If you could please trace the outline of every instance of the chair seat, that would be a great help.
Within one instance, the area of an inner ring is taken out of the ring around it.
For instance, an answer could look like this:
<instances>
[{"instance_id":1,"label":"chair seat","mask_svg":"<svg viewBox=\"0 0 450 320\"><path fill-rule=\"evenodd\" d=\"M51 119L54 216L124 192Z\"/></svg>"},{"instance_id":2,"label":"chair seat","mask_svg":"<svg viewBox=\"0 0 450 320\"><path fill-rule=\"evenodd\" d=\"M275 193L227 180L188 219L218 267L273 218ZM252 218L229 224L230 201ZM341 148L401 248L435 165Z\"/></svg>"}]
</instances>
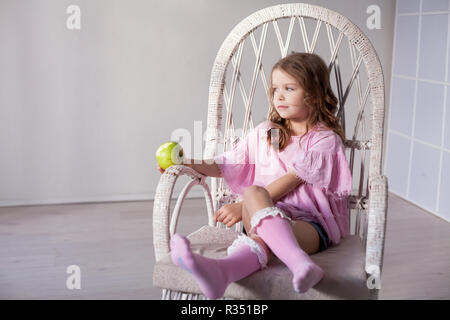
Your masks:
<instances>
[{"instance_id":1,"label":"chair seat","mask_svg":"<svg viewBox=\"0 0 450 320\"><path fill-rule=\"evenodd\" d=\"M299 294L294 291L292 285L292 272L277 258L272 257L267 267L237 282L230 284L225 293L224 298L245 299L292 300L341 299L369 299L369 291L366 285L366 275L364 269L365 258L363 244L358 236L348 236L335 246L331 246L325 251L312 255L311 259L324 270L326 276L313 288L303 294ZM212 258L222 258L226 256L227 249L239 234L231 229L221 229L209 226L204 226L188 236L193 252ZM153 276L153 283L155 287L190 293L202 293L193 277L189 273L173 264L169 254L155 264Z\"/></svg>"}]
</instances>

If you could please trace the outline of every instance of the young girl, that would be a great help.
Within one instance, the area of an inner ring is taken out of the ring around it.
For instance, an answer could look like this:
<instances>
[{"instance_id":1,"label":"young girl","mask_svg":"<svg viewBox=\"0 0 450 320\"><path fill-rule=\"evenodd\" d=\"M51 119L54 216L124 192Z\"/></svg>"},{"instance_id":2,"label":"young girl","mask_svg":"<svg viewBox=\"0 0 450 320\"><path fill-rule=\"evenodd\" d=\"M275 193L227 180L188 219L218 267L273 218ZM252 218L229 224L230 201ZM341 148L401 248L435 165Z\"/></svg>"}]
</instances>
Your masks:
<instances>
[{"instance_id":1,"label":"young girl","mask_svg":"<svg viewBox=\"0 0 450 320\"><path fill-rule=\"evenodd\" d=\"M327 249L329 245L337 244L349 234L347 199L351 192L352 178L345 156L343 144L344 134L336 117L337 100L330 87L328 67L318 55L306 53L292 53L275 64L271 73L270 97L271 101L269 119L258 125L231 150L214 157L214 163L205 160L200 164L191 164L192 160L185 159L186 165L207 176L222 177L233 192L243 196L243 202L224 205L215 214L214 219L230 226L242 220L247 234L239 236L228 249L228 256L223 259L211 259L192 253L188 239L176 233L171 240L171 255L173 263L189 272L196 280L204 294L211 299L222 297L228 285L245 277L265 267L272 253L287 265L293 275L293 289L299 293L304 293L323 279L324 271L310 259L309 255Z\"/></svg>"}]
</instances>

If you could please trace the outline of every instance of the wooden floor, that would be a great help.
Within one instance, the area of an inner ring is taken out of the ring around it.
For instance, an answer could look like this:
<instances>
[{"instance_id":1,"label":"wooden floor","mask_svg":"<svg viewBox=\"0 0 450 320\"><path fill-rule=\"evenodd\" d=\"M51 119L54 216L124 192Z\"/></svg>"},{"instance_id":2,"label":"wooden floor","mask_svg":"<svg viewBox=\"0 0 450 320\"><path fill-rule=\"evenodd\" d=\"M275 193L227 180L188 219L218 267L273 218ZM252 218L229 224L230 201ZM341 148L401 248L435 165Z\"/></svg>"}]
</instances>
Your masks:
<instances>
[{"instance_id":1,"label":"wooden floor","mask_svg":"<svg viewBox=\"0 0 450 320\"><path fill-rule=\"evenodd\" d=\"M0 208L0 299L160 299L160 289L152 287L152 273L154 262L152 239L152 217L153 201L141 202L131 202L38 206ZM380 299L450 299L450 224L390 193L384 266ZM186 200L182 212L179 233L188 234L207 222L205 201L201 199ZM67 269L69 265L78 265L81 270L81 290L66 289Z\"/></svg>"}]
</instances>

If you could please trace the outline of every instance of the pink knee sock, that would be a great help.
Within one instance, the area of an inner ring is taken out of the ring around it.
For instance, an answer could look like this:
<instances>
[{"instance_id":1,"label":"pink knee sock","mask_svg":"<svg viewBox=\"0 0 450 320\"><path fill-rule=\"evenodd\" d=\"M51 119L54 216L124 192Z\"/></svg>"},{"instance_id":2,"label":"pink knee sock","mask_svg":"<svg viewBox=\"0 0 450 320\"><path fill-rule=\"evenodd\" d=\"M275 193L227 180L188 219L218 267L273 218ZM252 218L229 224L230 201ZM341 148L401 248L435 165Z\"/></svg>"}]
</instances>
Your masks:
<instances>
[{"instance_id":1,"label":"pink knee sock","mask_svg":"<svg viewBox=\"0 0 450 320\"><path fill-rule=\"evenodd\" d=\"M189 239L175 233L171 240L171 257L173 263L187 271L194 276L201 290L208 298L215 299L222 297L228 285L232 282L237 281L247 276L260 269L262 265L260 262L260 254L253 253L249 245L244 244L237 246L231 252L229 249L229 255L223 259L212 259L196 254L191 251Z\"/></svg>"},{"instance_id":2,"label":"pink knee sock","mask_svg":"<svg viewBox=\"0 0 450 320\"><path fill-rule=\"evenodd\" d=\"M254 215L251 222L253 230L260 236L272 251L280 260L284 262L293 274L293 285L296 292L304 293L310 288L316 285L323 277L324 273L322 269L311 260L307 253L301 249L293 232L292 227L289 221L277 215L274 216L267 213L279 212L277 207L269 207L261 210ZM281 211L280 214L284 215Z\"/></svg>"}]
</instances>

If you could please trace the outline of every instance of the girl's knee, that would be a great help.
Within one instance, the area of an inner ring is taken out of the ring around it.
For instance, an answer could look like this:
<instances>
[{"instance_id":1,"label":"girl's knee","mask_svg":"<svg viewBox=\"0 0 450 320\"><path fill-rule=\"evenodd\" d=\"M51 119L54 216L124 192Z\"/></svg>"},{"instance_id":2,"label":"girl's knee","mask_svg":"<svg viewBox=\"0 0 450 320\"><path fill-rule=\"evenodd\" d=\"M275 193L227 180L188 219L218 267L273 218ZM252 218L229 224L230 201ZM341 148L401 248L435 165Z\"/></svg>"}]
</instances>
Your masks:
<instances>
[{"instance_id":1,"label":"girl's knee","mask_svg":"<svg viewBox=\"0 0 450 320\"><path fill-rule=\"evenodd\" d=\"M250 197L248 196L252 197L256 194L254 193L268 193L268 191L263 187L255 185L253 185L248 187L247 187L244 192L244 199Z\"/></svg>"}]
</instances>

